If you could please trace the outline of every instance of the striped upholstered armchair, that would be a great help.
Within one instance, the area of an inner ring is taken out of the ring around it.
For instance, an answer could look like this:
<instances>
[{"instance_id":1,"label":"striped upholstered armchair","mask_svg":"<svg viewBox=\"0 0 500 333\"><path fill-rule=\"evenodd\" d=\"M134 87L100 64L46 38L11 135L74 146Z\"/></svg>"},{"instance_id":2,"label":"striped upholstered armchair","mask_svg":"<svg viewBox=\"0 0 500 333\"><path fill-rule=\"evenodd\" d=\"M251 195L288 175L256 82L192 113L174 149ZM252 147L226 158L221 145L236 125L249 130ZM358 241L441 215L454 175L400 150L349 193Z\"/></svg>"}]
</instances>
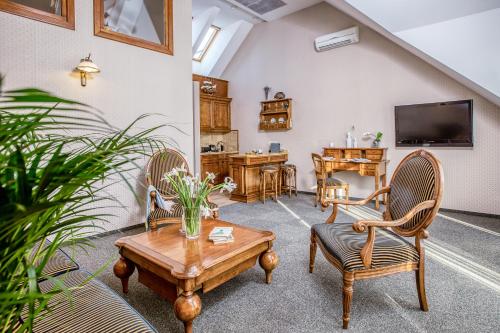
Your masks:
<instances>
[{"instance_id":1,"label":"striped upholstered armchair","mask_svg":"<svg viewBox=\"0 0 500 333\"><path fill-rule=\"evenodd\" d=\"M188 163L179 152L171 149L166 148L153 154L148 163L146 169L146 180L148 185L154 186L156 190L149 193L151 197L149 210L148 223L154 230L158 223L178 221L182 214L182 207L179 203L174 204L171 211L167 211L156 206L156 195L161 195L164 199L169 200L176 201L176 195L173 189L169 183L163 180L165 173L169 172L175 167L179 168L184 167L189 175ZM213 203L209 202L209 206L214 212L214 218L218 217L218 207Z\"/></svg>"},{"instance_id":2,"label":"striped upholstered armchair","mask_svg":"<svg viewBox=\"0 0 500 333\"><path fill-rule=\"evenodd\" d=\"M418 150L405 157L394 172L390 185L379 190L364 200L353 202L346 200L323 200L324 207L333 204L333 212L325 224L316 224L311 229L310 259L309 272L313 273L316 250L318 245L327 260L343 273L343 329L348 327L353 290L353 284L355 280L379 277L401 272L416 271L416 283L421 310L428 311L424 280L424 253L423 240L428 237L427 227L431 224L439 209L443 190L443 175L440 162L430 152ZM344 223L334 223L337 212L337 204L364 205L376 196L386 193L388 197L383 221L375 220L366 220L358 221L352 225ZM407 241L406 237L414 237L414 244ZM363 235L367 231L367 236Z\"/></svg>"}]
</instances>

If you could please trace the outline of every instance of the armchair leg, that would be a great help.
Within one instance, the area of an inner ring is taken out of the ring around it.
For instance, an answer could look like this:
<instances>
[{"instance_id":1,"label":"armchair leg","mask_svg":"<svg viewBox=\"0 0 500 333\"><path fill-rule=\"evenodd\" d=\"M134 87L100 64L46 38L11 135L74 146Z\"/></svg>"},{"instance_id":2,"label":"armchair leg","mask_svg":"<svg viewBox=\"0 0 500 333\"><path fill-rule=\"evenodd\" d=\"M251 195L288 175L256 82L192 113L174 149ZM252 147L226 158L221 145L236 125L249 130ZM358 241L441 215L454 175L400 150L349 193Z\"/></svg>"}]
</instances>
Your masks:
<instances>
[{"instance_id":1,"label":"armchair leg","mask_svg":"<svg viewBox=\"0 0 500 333\"><path fill-rule=\"evenodd\" d=\"M317 187L316 192L314 204L315 209L317 207L319 195L318 194L319 189Z\"/></svg>"},{"instance_id":2,"label":"armchair leg","mask_svg":"<svg viewBox=\"0 0 500 333\"><path fill-rule=\"evenodd\" d=\"M428 311L428 305L426 296L425 285L425 276L424 278L425 273L423 261L423 258L421 258L421 262L419 265L419 269L415 272L416 274L416 282L419 301L421 310L424 311Z\"/></svg>"},{"instance_id":3,"label":"armchair leg","mask_svg":"<svg viewBox=\"0 0 500 333\"><path fill-rule=\"evenodd\" d=\"M354 276L350 273L344 273L343 280L343 329L347 329L349 324L350 318L351 303L352 303L353 288Z\"/></svg>"},{"instance_id":4,"label":"armchair leg","mask_svg":"<svg viewBox=\"0 0 500 333\"><path fill-rule=\"evenodd\" d=\"M317 245L316 238L314 230L311 229L310 248L310 256L309 269L309 273L313 273L314 268Z\"/></svg>"}]
</instances>

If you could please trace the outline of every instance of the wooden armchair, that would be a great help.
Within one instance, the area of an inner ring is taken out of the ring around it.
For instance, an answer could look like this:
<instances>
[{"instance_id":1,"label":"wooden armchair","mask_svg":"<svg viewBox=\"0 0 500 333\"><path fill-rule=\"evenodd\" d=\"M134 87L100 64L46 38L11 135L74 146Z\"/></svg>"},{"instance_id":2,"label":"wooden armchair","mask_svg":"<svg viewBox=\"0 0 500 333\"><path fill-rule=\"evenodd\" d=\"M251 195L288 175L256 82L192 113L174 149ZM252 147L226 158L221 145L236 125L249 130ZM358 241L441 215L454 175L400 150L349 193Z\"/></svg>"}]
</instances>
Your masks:
<instances>
[{"instance_id":1,"label":"wooden armchair","mask_svg":"<svg viewBox=\"0 0 500 333\"><path fill-rule=\"evenodd\" d=\"M339 179L332 177L327 174L326 169L325 161L321 155L312 152L312 158L314 166L317 186L316 191L315 206L316 208L319 201L320 203L327 199L329 193L333 192L333 198L336 199L337 197L337 190L342 188L345 192L347 201L349 198L349 184ZM322 205L322 211L324 211L326 207ZM345 209L348 209L347 204Z\"/></svg>"},{"instance_id":2,"label":"wooden armchair","mask_svg":"<svg viewBox=\"0 0 500 333\"><path fill-rule=\"evenodd\" d=\"M146 167L146 181L148 186L153 185L157 191L150 192L150 212L148 217L148 221L152 230L157 228L158 223L164 223L179 222L182 215L182 206L178 203L174 204L171 211L167 211L156 206L156 195L161 195L163 199L167 200L176 201L176 194L172 187L168 182L164 181L164 175L175 167L179 168L184 167L189 175L188 163L178 151L166 148L153 154L150 159ZM209 202L209 206L214 212L214 218L218 218L218 212L217 205Z\"/></svg>"},{"instance_id":3,"label":"wooden armchair","mask_svg":"<svg viewBox=\"0 0 500 333\"><path fill-rule=\"evenodd\" d=\"M333 203L333 212L324 224L316 224L311 229L310 259L309 272L313 273L316 250L318 245L327 260L343 273L343 329L348 328L353 290L353 282L357 280L384 276L405 271L416 271L416 282L421 311L428 311L424 280L424 249L422 240L428 237L427 227L431 224L440 206L443 188L443 175L440 162L430 153L424 150L419 150L410 154L401 161L394 173L390 185L377 191L364 200L353 202L346 200L324 200L321 205L326 206ZM385 193L389 196L383 221L362 220L352 224L340 223L334 224L337 212L337 205L364 205L376 196ZM407 241L402 237L415 237L414 245ZM362 235L367 231L367 236Z\"/></svg>"}]
</instances>

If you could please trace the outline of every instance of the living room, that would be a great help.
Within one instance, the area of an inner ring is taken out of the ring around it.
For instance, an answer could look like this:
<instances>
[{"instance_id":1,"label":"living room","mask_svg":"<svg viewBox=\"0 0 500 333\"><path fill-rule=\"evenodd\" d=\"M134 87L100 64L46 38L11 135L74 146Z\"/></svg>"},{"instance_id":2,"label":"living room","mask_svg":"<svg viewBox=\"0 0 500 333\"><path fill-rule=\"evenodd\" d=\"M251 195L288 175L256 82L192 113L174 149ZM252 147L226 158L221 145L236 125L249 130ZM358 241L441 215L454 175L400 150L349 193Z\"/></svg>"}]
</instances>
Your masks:
<instances>
[{"instance_id":1,"label":"living room","mask_svg":"<svg viewBox=\"0 0 500 333\"><path fill-rule=\"evenodd\" d=\"M499 325L500 268L498 242L500 235L500 182L497 171L500 136L500 74L494 60L500 56L500 1L434 1L248 0L113 0L0 0L0 103L2 140L0 182L2 237L0 326L3 332L235 332L412 331L495 332Z\"/></svg>"}]
</instances>

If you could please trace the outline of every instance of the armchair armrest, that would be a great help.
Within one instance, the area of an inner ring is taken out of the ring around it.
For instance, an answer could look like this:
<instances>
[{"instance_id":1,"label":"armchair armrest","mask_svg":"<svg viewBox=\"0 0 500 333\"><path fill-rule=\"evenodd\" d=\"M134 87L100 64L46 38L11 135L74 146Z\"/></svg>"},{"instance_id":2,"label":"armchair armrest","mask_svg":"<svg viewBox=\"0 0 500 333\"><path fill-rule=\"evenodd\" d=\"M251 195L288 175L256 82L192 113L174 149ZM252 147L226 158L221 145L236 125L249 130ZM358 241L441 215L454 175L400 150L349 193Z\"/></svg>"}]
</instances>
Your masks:
<instances>
[{"instance_id":1,"label":"armchair armrest","mask_svg":"<svg viewBox=\"0 0 500 333\"><path fill-rule=\"evenodd\" d=\"M386 186L377 191L376 191L371 194L366 198L362 200L356 201L345 200L333 199L323 199L321 203L323 207L327 207L329 204L333 204L333 208L332 212L330 216L325 222L329 224L334 222L336 218L337 214L337 207L339 204L344 205L364 205L371 201L375 197L381 194L390 193L391 189L390 186Z\"/></svg>"},{"instance_id":2,"label":"armchair armrest","mask_svg":"<svg viewBox=\"0 0 500 333\"><path fill-rule=\"evenodd\" d=\"M377 196L382 194L389 193L391 189L390 186L386 186L376 191L371 194L366 198L362 200L354 201L349 200L333 199L323 199L321 204L325 207L329 205L330 204L339 205L364 205L371 201L371 200Z\"/></svg>"},{"instance_id":3,"label":"armchair armrest","mask_svg":"<svg viewBox=\"0 0 500 333\"><path fill-rule=\"evenodd\" d=\"M357 222L353 224L353 230L359 233L365 232L368 228L368 235L367 240L365 244L361 250L360 254L363 264L366 268L371 268L373 250L375 238L375 227L394 227L402 225L406 223L419 212L426 209L433 208L436 204L436 200L429 200L420 203L413 208L404 216L398 220L388 221L366 220L362 220Z\"/></svg>"},{"instance_id":4,"label":"armchair armrest","mask_svg":"<svg viewBox=\"0 0 500 333\"><path fill-rule=\"evenodd\" d=\"M422 202L411 209L406 215L401 218L397 220L390 221L372 220L362 220L358 221L353 224L353 228L356 232L360 233L365 232L367 228L372 227L394 227L402 225L406 223L414 217L414 215L423 210L435 207L436 201L434 200L428 200L423 202Z\"/></svg>"}]
</instances>

